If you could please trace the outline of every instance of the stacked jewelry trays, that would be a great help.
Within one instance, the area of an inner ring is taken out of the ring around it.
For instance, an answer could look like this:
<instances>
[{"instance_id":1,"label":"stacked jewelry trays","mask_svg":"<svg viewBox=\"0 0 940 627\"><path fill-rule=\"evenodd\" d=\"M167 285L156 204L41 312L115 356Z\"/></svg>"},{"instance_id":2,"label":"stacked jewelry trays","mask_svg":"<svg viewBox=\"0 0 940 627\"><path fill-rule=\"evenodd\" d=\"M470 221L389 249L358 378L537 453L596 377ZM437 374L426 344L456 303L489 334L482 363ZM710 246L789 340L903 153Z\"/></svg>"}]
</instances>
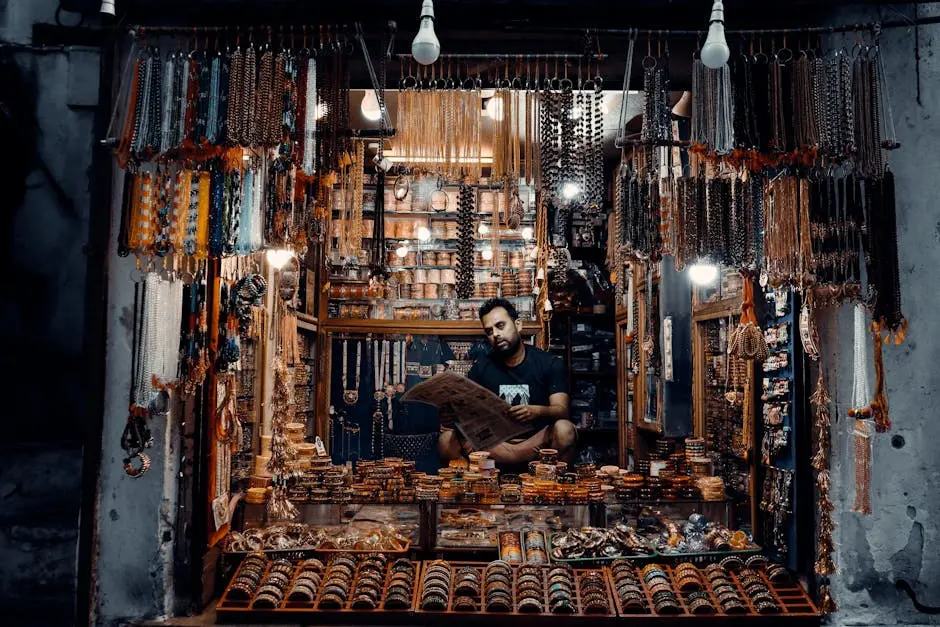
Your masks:
<instances>
[{"instance_id":1,"label":"stacked jewelry trays","mask_svg":"<svg viewBox=\"0 0 940 627\"><path fill-rule=\"evenodd\" d=\"M438 560L424 563L416 603L415 615L427 617L428 622L438 623L445 614L448 621L472 622L476 619L499 620L503 617L524 617L528 620L543 618L587 623L615 619L616 612L608 579L602 569L574 569L566 565L512 565L502 559L487 563Z\"/></svg>"},{"instance_id":2,"label":"stacked jewelry trays","mask_svg":"<svg viewBox=\"0 0 940 627\"><path fill-rule=\"evenodd\" d=\"M328 622L374 620L371 616L383 616L375 622L391 624L409 624L417 598L415 582L419 581L421 563L380 553L357 555L347 552L322 560L314 558L303 560L270 559L262 553L256 552L247 556L230 582L217 606L218 619L228 622ZM370 619L357 619L352 617L370 615Z\"/></svg>"},{"instance_id":3,"label":"stacked jewelry trays","mask_svg":"<svg viewBox=\"0 0 940 627\"><path fill-rule=\"evenodd\" d=\"M818 624L819 612L809 597L784 566L769 564L763 556L753 556L745 560L738 556L730 556L718 563L714 563L702 568L688 562L670 566L655 563L640 567L624 560L617 560L605 569L610 581L618 615L625 617L649 616L683 618L718 616L725 618L738 618L745 624L747 618L761 617L761 622L793 622L800 618L807 624Z\"/></svg>"}]
</instances>

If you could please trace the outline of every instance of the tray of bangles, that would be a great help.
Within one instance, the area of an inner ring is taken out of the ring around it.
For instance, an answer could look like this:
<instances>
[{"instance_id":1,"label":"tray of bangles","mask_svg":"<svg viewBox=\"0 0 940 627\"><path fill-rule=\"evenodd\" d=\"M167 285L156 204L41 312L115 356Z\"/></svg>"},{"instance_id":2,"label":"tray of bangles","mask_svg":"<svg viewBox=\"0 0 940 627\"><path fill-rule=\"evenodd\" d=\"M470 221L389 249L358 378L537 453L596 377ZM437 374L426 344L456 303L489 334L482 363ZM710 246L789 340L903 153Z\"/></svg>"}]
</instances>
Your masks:
<instances>
[{"instance_id":1,"label":"tray of bangles","mask_svg":"<svg viewBox=\"0 0 940 627\"><path fill-rule=\"evenodd\" d=\"M618 614L623 617L647 615L652 616L689 617L718 615L722 616L803 617L808 618L820 616L818 611L808 596L784 566L767 562L763 556L753 557L746 561L735 555L723 561L700 568L690 563L683 563L673 566L650 564L640 567L625 560L617 560L605 569L612 589Z\"/></svg>"},{"instance_id":2,"label":"tray of bangles","mask_svg":"<svg viewBox=\"0 0 940 627\"><path fill-rule=\"evenodd\" d=\"M414 583L419 580L421 563L380 553L365 555L338 553L323 561L313 558L304 560L270 559L263 552L253 552L243 560L216 607L219 619L232 622L265 620L273 622L372 620L352 617L381 614L383 623L410 624L412 613L417 601L417 589Z\"/></svg>"},{"instance_id":3,"label":"tray of bangles","mask_svg":"<svg viewBox=\"0 0 940 627\"><path fill-rule=\"evenodd\" d=\"M417 615L446 615L448 621L466 619L507 616L520 617L557 617L570 620L581 618L585 623L616 617L612 594L606 574L601 569L578 569L565 565L512 565L502 559L491 562L452 562L437 560L423 564L415 611Z\"/></svg>"}]
</instances>

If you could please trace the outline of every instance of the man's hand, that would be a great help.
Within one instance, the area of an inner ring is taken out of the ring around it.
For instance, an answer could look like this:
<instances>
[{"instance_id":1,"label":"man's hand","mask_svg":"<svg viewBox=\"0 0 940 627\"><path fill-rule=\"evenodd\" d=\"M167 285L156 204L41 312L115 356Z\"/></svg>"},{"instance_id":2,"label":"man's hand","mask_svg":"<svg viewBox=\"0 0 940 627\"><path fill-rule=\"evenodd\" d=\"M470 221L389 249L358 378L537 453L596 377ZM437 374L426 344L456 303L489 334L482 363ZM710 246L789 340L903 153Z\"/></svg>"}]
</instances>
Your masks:
<instances>
[{"instance_id":1,"label":"man's hand","mask_svg":"<svg viewBox=\"0 0 940 627\"><path fill-rule=\"evenodd\" d=\"M536 406L526 405L517 405L509 408L506 412L508 417L518 422L527 423L538 417L538 412Z\"/></svg>"}]
</instances>

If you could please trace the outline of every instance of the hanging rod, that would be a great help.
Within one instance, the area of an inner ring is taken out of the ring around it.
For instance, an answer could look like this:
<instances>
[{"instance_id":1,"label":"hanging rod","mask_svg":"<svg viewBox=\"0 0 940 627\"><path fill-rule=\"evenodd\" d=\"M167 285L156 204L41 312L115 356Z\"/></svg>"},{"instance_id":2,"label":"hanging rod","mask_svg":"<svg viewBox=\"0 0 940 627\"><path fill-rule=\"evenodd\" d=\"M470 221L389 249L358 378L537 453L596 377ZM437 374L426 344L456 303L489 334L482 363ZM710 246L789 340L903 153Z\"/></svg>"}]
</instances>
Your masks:
<instances>
[{"instance_id":1,"label":"hanging rod","mask_svg":"<svg viewBox=\"0 0 940 627\"><path fill-rule=\"evenodd\" d=\"M915 19L861 22L831 26L819 26L763 29L725 29L726 37L738 37L798 34L827 34L853 32L868 30L877 32L884 29L907 28L936 24L940 24L940 15ZM671 37L707 37L708 30L667 29L601 28L537 27L526 31L549 34L580 34L634 37L666 38Z\"/></svg>"},{"instance_id":2,"label":"hanging rod","mask_svg":"<svg viewBox=\"0 0 940 627\"><path fill-rule=\"evenodd\" d=\"M588 58L592 59L603 60L607 58L606 54L599 54L593 53L587 54L565 53L532 54L526 53L456 53L452 54L440 54L439 59L466 59L471 60L475 59L482 60L500 61L505 60L532 60L536 58L540 59L583 59ZM412 54L399 54L395 55L400 59L413 59Z\"/></svg>"}]
</instances>

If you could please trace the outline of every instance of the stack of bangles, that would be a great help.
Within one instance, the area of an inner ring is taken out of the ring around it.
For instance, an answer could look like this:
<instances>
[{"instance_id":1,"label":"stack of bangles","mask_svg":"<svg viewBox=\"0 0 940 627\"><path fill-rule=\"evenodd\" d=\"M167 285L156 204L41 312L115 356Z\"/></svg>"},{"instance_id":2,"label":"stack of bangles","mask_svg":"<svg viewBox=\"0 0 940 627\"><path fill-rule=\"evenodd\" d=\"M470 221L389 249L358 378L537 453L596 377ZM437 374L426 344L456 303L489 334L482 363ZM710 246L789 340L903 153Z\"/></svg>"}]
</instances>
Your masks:
<instances>
[{"instance_id":1,"label":"stack of bangles","mask_svg":"<svg viewBox=\"0 0 940 627\"><path fill-rule=\"evenodd\" d=\"M641 583L634 567L629 561L620 559L614 561L611 565L611 572L614 581L615 591L623 613L649 613L647 598L643 591Z\"/></svg>"},{"instance_id":2,"label":"stack of bangles","mask_svg":"<svg viewBox=\"0 0 940 627\"><path fill-rule=\"evenodd\" d=\"M344 609L349 599L353 580L357 565L356 559L352 554L341 553L333 559L326 571L323 580L321 595L318 602L318 609Z\"/></svg>"},{"instance_id":3,"label":"stack of bangles","mask_svg":"<svg viewBox=\"0 0 940 627\"><path fill-rule=\"evenodd\" d=\"M443 560L437 560L429 564L424 574L421 591L421 609L427 611L446 611L448 607L448 599L450 594L451 576L451 568L449 563Z\"/></svg>"},{"instance_id":4,"label":"stack of bangles","mask_svg":"<svg viewBox=\"0 0 940 627\"><path fill-rule=\"evenodd\" d=\"M499 534L500 556L500 560L513 564L521 564L523 560L520 537L517 532L509 531L504 531Z\"/></svg>"},{"instance_id":5,"label":"stack of bangles","mask_svg":"<svg viewBox=\"0 0 940 627\"><path fill-rule=\"evenodd\" d=\"M352 609L369 610L376 609L379 605L384 587L387 571L387 558L382 554L375 554L367 557L361 561L355 574L355 584L352 590L351 599L351 605Z\"/></svg>"},{"instance_id":6,"label":"stack of bangles","mask_svg":"<svg viewBox=\"0 0 940 627\"><path fill-rule=\"evenodd\" d=\"M573 570L568 565L555 566L548 570L547 582L549 594L549 611L553 614L573 614L578 612L575 595L576 584Z\"/></svg>"},{"instance_id":7,"label":"stack of bangles","mask_svg":"<svg viewBox=\"0 0 940 627\"><path fill-rule=\"evenodd\" d=\"M759 574L749 568L745 568L738 572L736 576L741 586L745 591L754 607L758 613L763 614L780 613L780 608L774 596Z\"/></svg>"},{"instance_id":8,"label":"stack of bangles","mask_svg":"<svg viewBox=\"0 0 940 627\"><path fill-rule=\"evenodd\" d=\"M548 561L545 536L541 531L527 531L524 533L525 555L525 559L528 564L546 564Z\"/></svg>"},{"instance_id":9,"label":"stack of bangles","mask_svg":"<svg viewBox=\"0 0 940 627\"><path fill-rule=\"evenodd\" d=\"M725 614L738 614L747 613L748 610L736 587L732 581L732 575L724 565L720 564L711 564L705 568L705 575L714 595Z\"/></svg>"},{"instance_id":10,"label":"stack of bangles","mask_svg":"<svg viewBox=\"0 0 940 627\"><path fill-rule=\"evenodd\" d=\"M320 585L325 568L322 562L317 559L308 559L300 564L300 571L293 580L291 587L288 593L288 601L295 603L311 604L313 603Z\"/></svg>"},{"instance_id":11,"label":"stack of bangles","mask_svg":"<svg viewBox=\"0 0 940 627\"><path fill-rule=\"evenodd\" d=\"M260 584L252 602L252 607L262 609L272 609L280 607L285 597L295 569L293 563L285 559L279 559L271 563Z\"/></svg>"},{"instance_id":12,"label":"stack of bangles","mask_svg":"<svg viewBox=\"0 0 940 627\"><path fill-rule=\"evenodd\" d=\"M260 584L262 576L267 569L268 561L263 552L253 552L248 555L241 564L228 590L227 599L231 601L247 601L253 598Z\"/></svg>"},{"instance_id":13,"label":"stack of bangles","mask_svg":"<svg viewBox=\"0 0 940 627\"><path fill-rule=\"evenodd\" d=\"M458 569L454 577L454 598L453 609L456 611L474 611L478 610L477 599L482 595L482 575L481 571L474 567L467 566Z\"/></svg>"},{"instance_id":14,"label":"stack of bangles","mask_svg":"<svg viewBox=\"0 0 940 627\"><path fill-rule=\"evenodd\" d=\"M647 588L652 599L654 611L658 614L664 614L668 615L679 614L683 612L678 596L673 588L666 570L658 564L648 564L642 569L641 573L644 583Z\"/></svg>"},{"instance_id":15,"label":"stack of bangles","mask_svg":"<svg viewBox=\"0 0 940 627\"><path fill-rule=\"evenodd\" d=\"M608 599L607 588L602 571L588 571L581 574L579 582L579 590L580 602L584 613L589 614L611 614L611 609Z\"/></svg>"},{"instance_id":16,"label":"stack of bangles","mask_svg":"<svg viewBox=\"0 0 940 627\"><path fill-rule=\"evenodd\" d=\"M484 573L484 604L487 612L508 612L513 609L512 590L513 571L511 566L507 561L497 560L488 564Z\"/></svg>"},{"instance_id":17,"label":"stack of bangles","mask_svg":"<svg viewBox=\"0 0 940 627\"><path fill-rule=\"evenodd\" d=\"M384 604L384 609L393 610L401 610L410 608L413 594L415 578L415 566L409 559L399 558L390 566L388 577L388 584Z\"/></svg>"},{"instance_id":18,"label":"stack of bangles","mask_svg":"<svg viewBox=\"0 0 940 627\"><path fill-rule=\"evenodd\" d=\"M544 571L538 566L523 566L518 569L516 585L516 591L518 602L518 611L525 613L544 613L545 586Z\"/></svg>"}]
</instances>

